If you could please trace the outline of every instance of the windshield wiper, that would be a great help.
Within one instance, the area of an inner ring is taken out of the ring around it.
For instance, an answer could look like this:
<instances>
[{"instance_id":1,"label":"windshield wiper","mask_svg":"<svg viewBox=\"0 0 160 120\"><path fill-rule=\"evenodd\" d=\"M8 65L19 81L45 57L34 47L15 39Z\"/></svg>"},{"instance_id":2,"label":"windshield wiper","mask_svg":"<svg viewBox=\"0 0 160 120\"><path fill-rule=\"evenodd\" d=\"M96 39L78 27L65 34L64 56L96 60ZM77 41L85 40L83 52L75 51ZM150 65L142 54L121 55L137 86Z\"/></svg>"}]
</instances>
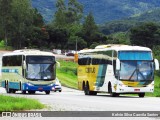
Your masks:
<instances>
[{"instance_id":1,"label":"windshield wiper","mask_svg":"<svg viewBox=\"0 0 160 120\"><path fill-rule=\"evenodd\" d=\"M136 68L130 77L129 79L130 81L136 71L137 73L137 78L138 78L138 73L140 73L140 75L144 78L142 79L146 80L144 76L139 70L139 69ZM137 79L137 80L138 80L138 79Z\"/></svg>"},{"instance_id":2,"label":"windshield wiper","mask_svg":"<svg viewBox=\"0 0 160 120\"><path fill-rule=\"evenodd\" d=\"M144 78L142 79L146 80L143 74L139 71L137 72L141 74L140 75Z\"/></svg>"},{"instance_id":3,"label":"windshield wiper","mask_svg":"<svg viewBox=\"0 0 160 120\"><path fill-rule=\"evenodd\" d=\"M136 71L137 71L137 68L136 68L130 77L129 80L131 80L131 79Z\"/></svg>"}]
</instances>

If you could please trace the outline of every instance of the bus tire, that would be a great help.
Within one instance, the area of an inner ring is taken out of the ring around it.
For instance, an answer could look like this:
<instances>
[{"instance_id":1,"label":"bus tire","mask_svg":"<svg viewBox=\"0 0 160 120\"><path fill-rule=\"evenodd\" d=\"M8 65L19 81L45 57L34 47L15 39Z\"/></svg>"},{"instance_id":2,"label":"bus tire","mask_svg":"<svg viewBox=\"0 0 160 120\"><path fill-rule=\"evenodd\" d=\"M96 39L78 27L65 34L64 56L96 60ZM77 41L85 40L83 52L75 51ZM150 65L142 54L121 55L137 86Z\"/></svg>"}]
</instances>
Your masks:
<instances>
[{"instance_id":1,"label":"bus tire","mask_svg":"<svg viewBox=\"0 0 160 120\"><path fill-rule=\"evenodd\" d=\"M89 86L89 84L88 81L84 88L84 91L85 95L97 95L97 92L95 91L90 91Z\"/></svg>"},{"instance_id":2,"label":"bus tire","mask_svg":"<svg viewBox=\"0 0 160 120\"><path fill-rule=\"evenodd\" d=\"M90 91L91 93L91 95L97 95L97 91Z\"/></svg>"},{"instance_id":3,"label":"bus tire","mask_svg":"<svg viewBox=\"0 0 160 120\"><path fill-rule=\"evenodd\" d=\"M85 95L90 95L89 87L88 82L87 83L84 88L84 91Z\"/></svg>"},{"instance_id":4,"label":"bus tire","mask_svg":"<svg viewBox=\"0 0 160 120\"><path fill-rule=\"evenodd\" d=\"M46 94L50 94L50 91L45 91Z\"/></svg>"},{"instance_id":5,"label":"bus tire","mask_svg":"<svg viewBox=\"0 0 160 120\"><path fill-rule=\"evenodd\" d=\"M26 94L26 91L24 90L23 89L22 94Z\"/></svg>"},{"instance_id":6,"label":"bus tire","mask_svg":"<svg viewBox=\"0 0 160 120\"><path fill-rule=\"evenodd\" d=\"M83 90L85 90L85 82L83 80L82 89Z\"/></svg>"},{"instance_id":7,"label":"bus tire","mask_svg":"<svg viewBox=\"0 0 160 120\"><path fill-rule=\"evenodd\" d=\"M112 90L111 83L109 83L108 88L108 93L109 93L111 97L118 97L120 95L117 93L113 93Z\"/></svg>"},{"instance_id":8,"label":"bus tire","mask_svg":"<svg viewBox=\"0 0 160 120\"><path fill-rule=\"evenodd\" d=\"M28 91L29 94L35 94L35 91Z\"/></svg>"},{"instance_id":9,"label":"bus tire","mask_svg":"<svg viewBox=\"0 0 160 120\"><path fill-rule=\"evenodd\" d=\"M7 93L11 93L11 88L10 90L9 85L7 81L6 83L6 91Z\"/></svg>"},{"instance_id":10,"label":"bus tire","mask_svg":"<svg viewBox=\"0 0 160 120\"><path fill-rule=\"evenodd\" d=\"M138 96L142 98L145 96L145 93L139 93Z\"/></svg>"},{"instance_id":11,"label":"bus tire","mask_svg":"<svg viewBox=\"0 0 160 120\"><path fill-rule=\"evenodd\" d=\"M16 93L16 90L15 89L11 89L11 93Z\"/></svg>"},{"instance_id":12,"label":"bus tire","mask_svg":"<svg viewBox=\"0 0 160 120\"><path fill-rule=\"evenodd\" d=\"M20 81L19 86L19 90L22 90L22 83Z\"/></svg>"}]
</instances>

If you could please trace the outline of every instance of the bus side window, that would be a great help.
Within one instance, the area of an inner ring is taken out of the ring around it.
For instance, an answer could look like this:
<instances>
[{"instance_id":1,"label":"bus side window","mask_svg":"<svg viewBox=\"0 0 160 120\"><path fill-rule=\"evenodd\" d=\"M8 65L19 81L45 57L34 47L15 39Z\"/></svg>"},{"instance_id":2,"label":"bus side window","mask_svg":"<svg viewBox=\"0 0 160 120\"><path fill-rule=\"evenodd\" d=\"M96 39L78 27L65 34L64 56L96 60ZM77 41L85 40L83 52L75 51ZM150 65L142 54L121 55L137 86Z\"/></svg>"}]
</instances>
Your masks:
<instances>
[{"instance_id":1,"label":"bus side window","mask_svg":"<svg viewBox=\"0 0 160 120\"><path fill-rule=\"evenodd\" d=\"M7 59L5 55L2 59L2 66L7 66Z\"/></svg>"},{"instance_id":2,"label":"bus side window","mask_svg":"<svg viewBox=\"0 0 160 120\"><path fill-rule=\"evenodd\" d=\"M92 64L95 65L104 64L108 64L108 60L101 58L93 58L92 60Z\"/></svg>"},{"instance_id":3,"label":"bus side window","mask_svg":"<svg viewBox=\"0 0 160 120\"><path fill-rule=\"evenodd\" d=\"M22 62L22 56L21 55L17 55L15 56L4 56L2 59L2 65L5 66L21 66Z\"/></svg>"},{"instance_id":4,"label":"bus side window","mask_svg":"<svg viewBox=\"0 0 160 120\"><path fill-rule=\"evenodd\" d=\"M91 61L91 58L87 57L85 58L81 58L78 60L78 64L81 65L90 65Z\"/></svg>"}]
</instances>

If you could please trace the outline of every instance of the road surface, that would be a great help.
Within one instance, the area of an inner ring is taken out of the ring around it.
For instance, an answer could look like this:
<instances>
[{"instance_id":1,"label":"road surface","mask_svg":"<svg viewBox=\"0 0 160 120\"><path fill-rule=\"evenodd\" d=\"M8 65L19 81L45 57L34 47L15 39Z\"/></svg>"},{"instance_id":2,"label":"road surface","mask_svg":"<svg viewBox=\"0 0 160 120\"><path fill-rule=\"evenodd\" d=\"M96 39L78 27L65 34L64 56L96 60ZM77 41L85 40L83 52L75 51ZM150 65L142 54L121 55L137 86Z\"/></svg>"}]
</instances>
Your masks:
<instances>
[{"instance_id":1,"label":"road surface","mask_svg":"<svg viewBox=\"0 0 160 120\"><path fill-rule=\"evenodd\" d=\"M20 97L31 98L36 99L47 106L48 107L42 110L35 110L38 111L86 111L134 111L160 111L160 106L159 108L160 102L160 98L150 97L139 98L138 96L133 97L129 96L111 97L107 94L103 93L104 94L100 93L96 96L85 96L83 92L81 91L71 89L64 87L63 86L62 92L51 92L51 94L47 95L43 92L36 92L36 94L35 95L31 95L27 94L25 95L20 92L18 92L15 94L7 94L3 88L0 88L0 94L12 96L16 97ZM159 119L159 117L133 117L122 117L124 118L118 117L114 117L114 120L122 120L120 119L126 120L130 120L137 119L141 120ZM72 117L73 118L68 117L70 118L65 118L65 120L71 120L69 119L76 120L88 120L92 118L87 117L83 118L83 117L78 118ZM104 118L106 117L99 117L97 114L97 117L92 117L93 120L105 120L110 118L111 117ZM55 119L58 120L64 120L64 118L59 118L59 117ZM36 120L42 120L38 118L37 118ZM48 118L46 119L52 119L50 118L46 117Z\"/></svg>"},{"instance_id":2,"label":"road surface","mask_svg":"<svg viewBox=\"0 0 160 120\"><path fill-rule=\"evenodd\" d=\"M150 97L139 98L138 96L129 96L111 97L105 93L100 93L96 96L85 96L83 92L81 91L71 89L64 87L63 86L63 90L61 93L57 92L51 92L51 94L49 95L47 95L43 92L36 92L36 94L35 95L31 95L27 94L25 95L20 92L18 92L15 94L7 94L3 88L0 89L0 93L6 95L22 97L29 98L33 98L38 100L42 103L47 105L49 107L48 108L44 110L55 111L160 111L160 98Z\"/></svg>"}]
</instances>

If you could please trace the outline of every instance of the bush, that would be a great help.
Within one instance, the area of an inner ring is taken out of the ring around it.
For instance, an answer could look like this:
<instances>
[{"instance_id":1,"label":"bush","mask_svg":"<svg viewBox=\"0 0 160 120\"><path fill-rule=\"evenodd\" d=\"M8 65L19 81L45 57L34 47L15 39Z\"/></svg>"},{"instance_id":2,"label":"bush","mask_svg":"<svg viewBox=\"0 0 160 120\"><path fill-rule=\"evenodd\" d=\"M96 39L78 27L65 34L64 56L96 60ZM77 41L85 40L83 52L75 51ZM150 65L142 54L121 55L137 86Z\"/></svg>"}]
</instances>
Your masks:
<instances>
[{"instance_id":1,"label":"bush","mask_svg":"<svg viewBox=\"0 0 160 120\"><path fill-rule=\"evenodd\" d=\"M0 47L4 47L5 45L5 44L4 40L1 40L0 43Z\"/></svg>"}]
</instances>

